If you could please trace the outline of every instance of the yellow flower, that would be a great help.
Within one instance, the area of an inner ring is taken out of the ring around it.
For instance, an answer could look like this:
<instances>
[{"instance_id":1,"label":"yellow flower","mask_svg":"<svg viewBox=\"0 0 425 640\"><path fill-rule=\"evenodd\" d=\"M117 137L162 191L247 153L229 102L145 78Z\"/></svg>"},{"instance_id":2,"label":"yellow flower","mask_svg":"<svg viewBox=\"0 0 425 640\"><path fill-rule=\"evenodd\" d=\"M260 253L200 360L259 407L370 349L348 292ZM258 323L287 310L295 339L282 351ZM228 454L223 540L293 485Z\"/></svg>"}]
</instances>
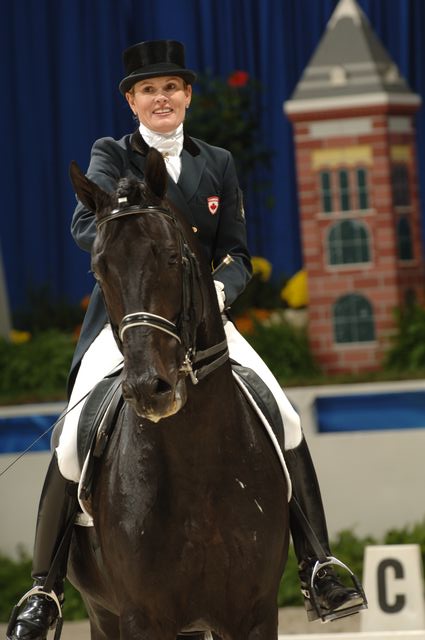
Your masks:
<instances>
[{"instance_id":1,"label":"yellow flower","mask_svg":"<svg viewBox=\"0 0 425 640\"><path fill-rule=\"evenodd\" d=\"M304 269L293 275L288 281L281 291L281 298L286 301L291 308L298 308L308 306L308 290L307 275Z\"/></svg>"},{"instance_id":2,"label":"yellow flower","mask_svg":"<svg viewBox=\"0 0 425 640\"><path fill-rule=\"evenodd\" d=\"M31 340L31 335L29 332L25 331L21 331L12 329L10 332L9 336L10 340L13 344L22 344L27 342Z\"/></svg>"},{"instance_id":3,"label":"yellow flower","mask_svg":"<svg viewBox=\"0 0 425 640\"><path fill-rule=\"evenodd\" d=\"M270 278L272 271L272 266L270 262L266 259L262 257L254 256L251 258L251 262L253 270L253 275L259 275L261 280L266 283Z\"/></svg>"}]
</instances>

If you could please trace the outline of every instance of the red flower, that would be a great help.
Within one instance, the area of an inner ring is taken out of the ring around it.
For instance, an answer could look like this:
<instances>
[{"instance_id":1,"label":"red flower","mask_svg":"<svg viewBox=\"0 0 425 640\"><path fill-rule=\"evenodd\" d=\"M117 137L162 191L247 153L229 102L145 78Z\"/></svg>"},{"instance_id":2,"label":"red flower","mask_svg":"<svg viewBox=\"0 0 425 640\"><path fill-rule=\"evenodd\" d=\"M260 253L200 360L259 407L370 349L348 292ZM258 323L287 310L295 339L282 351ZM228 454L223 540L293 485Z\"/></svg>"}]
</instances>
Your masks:
<instances>
[{"instance_id":1,"label":"red flower","mask_svg":"<svg viewBox=\"0 0 425 640\"><path fill-rule=\"evenodd\" d=\"M227 84L231 87L236 88L245 87L249 79L249 75L248 72L241 70L236 70L229 76L227 80Z\"/></svg>"}]
</instances>

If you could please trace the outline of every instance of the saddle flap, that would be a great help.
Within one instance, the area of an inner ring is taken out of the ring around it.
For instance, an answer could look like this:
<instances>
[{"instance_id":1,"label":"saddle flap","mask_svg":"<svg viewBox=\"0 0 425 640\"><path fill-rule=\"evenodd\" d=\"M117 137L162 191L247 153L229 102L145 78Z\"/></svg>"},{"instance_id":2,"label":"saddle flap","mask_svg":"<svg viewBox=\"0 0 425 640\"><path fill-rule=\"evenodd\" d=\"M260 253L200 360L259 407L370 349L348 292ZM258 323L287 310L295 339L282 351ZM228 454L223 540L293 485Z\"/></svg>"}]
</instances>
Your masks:
<instances>
[{"instance_id":1,"label":"saddle flap","mask_svg":"<svg viewBox=\"0 0 425 640\"><path fill-rule=\"evenodd\" d=\"M103 453L112 431L119 411L123 403L121 390L122 370L121 370L102 380L93 388L84 405L79 419L77 441L78 457L81 469L85 466L84 498L88 498L91 492L91 484L93 476L93 470L94 458L99 458ZM90 463L85 465L86 457L90 457Z\"/></svg>"},{"instance_id":2,"label":"saddle flap","mask_svg":"<svg viewBox=\"0 0 425 640\"><path fill-rule=\"evenodd\" d=\"M232 369L239 377L245 386L263 414L272 429L280 448L283 454L285 449L284 442L284 427L280 410L274 397L270 390L256 372L250 368L241 365L231 360Z\"/></svg>"}]
</instances>

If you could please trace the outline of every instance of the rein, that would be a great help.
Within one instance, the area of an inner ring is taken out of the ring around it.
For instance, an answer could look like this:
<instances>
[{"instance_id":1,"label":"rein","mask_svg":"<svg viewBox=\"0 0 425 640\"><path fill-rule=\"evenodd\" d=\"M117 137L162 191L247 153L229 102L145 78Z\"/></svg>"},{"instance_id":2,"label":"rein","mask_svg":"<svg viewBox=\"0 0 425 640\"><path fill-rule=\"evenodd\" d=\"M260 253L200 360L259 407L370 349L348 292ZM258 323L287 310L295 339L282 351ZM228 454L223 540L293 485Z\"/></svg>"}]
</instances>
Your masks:
<instances>
[{"instance_id":1,"label":"rein","mask_svg":"<svg viewBox=\"0 0 425 640\"><path fill-rule=\"evenodd\" d=\"M117 333L117 337L121 345L126 331L131 328L142 326L150 327L166 333L177 340L185 349L185 354L182 366L180 370L185 375L189 375L193 384L196 384L207 375L223 364L229 357L226 339L202 351L196 351L196 325L193 329L193 303L192 296L195 283L195 276L199 282L200 272L198 260L187 244L184 233L172 212L168 208L152 206L141 207L137 205L133 205L114 209L111 213L97 222L97 230L106 223L121 218L155 212L165 215L178 232L181 257L183 268L183 293L182 316L180 330L175 323L161 316L144 311L136 312L125 315L121 321ZM210 362L202 367L195 366L203 361L217 355L221 354ZM127 198L120 198L119 203L127 202Z\"/></svg>"}]
</instances>

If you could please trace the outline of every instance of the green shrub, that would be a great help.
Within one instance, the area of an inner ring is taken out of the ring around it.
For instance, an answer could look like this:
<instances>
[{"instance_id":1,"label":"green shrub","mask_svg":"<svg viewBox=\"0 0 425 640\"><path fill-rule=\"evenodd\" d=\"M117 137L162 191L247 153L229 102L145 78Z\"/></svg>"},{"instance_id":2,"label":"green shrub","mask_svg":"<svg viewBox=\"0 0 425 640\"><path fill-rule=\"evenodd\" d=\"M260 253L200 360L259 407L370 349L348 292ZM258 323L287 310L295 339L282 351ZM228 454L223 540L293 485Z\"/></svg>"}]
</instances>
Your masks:
<instances>
[{"instance_id":1,"label":"green shrub","mask_svg":"<svg viewBox=\"0 0 425 640\"><path fill-rule=\"evenodd\" d=\"M63 298L56 298L50 290L48 284L37 288L33 288L27 293L27 304L13 313L13 325L15 329L29 331L32 333L42 332L54 329L65 332L72 332L76 327L82 323L84 316L84 305L80 304L73 304Z\"/></svg>"},{"instance_id":2,"label":"green shrub","mask_svg":"<svg viewBox=\"0 0 425 640\"><path fill-rule=\"evenodd\" d=\"M344 530L338 534L332 543L331 548L334 555L351 569L360 581L362 580L363 570L363 562L364 548L368 545L372 545L377 544L376 540L371 537L357 538L350 530ZM278 597L278 602L279 606L303 606L303 601L299 584L297 562L292 545L291 546L286 569L281 581ZM351 579L339 571L340 576L347 584L351 584ZM425 536L425 524L422 528Z\"/></svg>"},{"instance_id":3,"label":"green shrub","mask_svg":"<svg viewBox=\"0 0 425 640\"><path fill-rule=\"evenodd\" d=\"M277 378L282 382L292 379L298 379L303 377L312 378L319 374L319 369L313 358L309 344L306 329L298 328L281 319L279 322L255 323L253 334L245 337L266 363Z\"/></svg>"},{"instance_id":4,"label":"green shrub","mask_svg":"<svg viewBox=\"0 0 425 640\"><path fill-rule=\"evenodd\" d=\"M60 392L65 395L67 377L72 359L75 343L71 335L62 333L56 330L52 330L37 334L29 341L21 344L14 344L0 339L0 369L2 373L0 377L0 398L23 397L29 400L44 399L49 396L53 399Z\"/></svg>"},{"instance_id":5,"label":"green shrub","mask_svg":"<svg viewBox=\"0 0 425 640\"><path fill-rule=\"evenodd\" d=\"M13 560L0 553L0 621L6 622L10 615L12 607L29 588L31 585L29 577L31 573L31 559L20 549L18 560Z\"/></svg>"},{"instance_id":6,"label":"green shrub","mask_svg":"<svg viewBox=\"0 0 425 640\"><path fill-rule=\"evenodd\" d=\"M397 331L393 338L392 345L385 357L384 363L384 367L392 371L410 372L425 371L425 308L418 305L412 305L395 311L397 326Z\"/></svg>"},{"instance_id":7,"label":"green shrub","mask_svg":"<svg viewBox=\"0 0 425 640\"><path fill-rule=\"evenodd\" d=\"M31 573L31 559L25 552L19 550L17 559L11 559L0 553L0 622L7 622L10 616L13 605L16 604L23 594L29 590L32 584ZM75 620L87 618L87 614L82 599L80 595L71 584L67 581L65 585L65 596L64 615L67 620Z\"/></svg>"},{"instance_id":8,"label":"green shrub","mask_svg":"<svg viewBox=\"0 0 425 640\"><path fill-rule=\"evenodd\" d=\"M280 296L281 290L285 281L276 281L273 279L263 280L262 275L258 273L253 275L245 289L232 304L231 308L232 316L237 317L254 309L264 309L275 310L285 308L285 305Z\"/></svg>"}]
</instances>

